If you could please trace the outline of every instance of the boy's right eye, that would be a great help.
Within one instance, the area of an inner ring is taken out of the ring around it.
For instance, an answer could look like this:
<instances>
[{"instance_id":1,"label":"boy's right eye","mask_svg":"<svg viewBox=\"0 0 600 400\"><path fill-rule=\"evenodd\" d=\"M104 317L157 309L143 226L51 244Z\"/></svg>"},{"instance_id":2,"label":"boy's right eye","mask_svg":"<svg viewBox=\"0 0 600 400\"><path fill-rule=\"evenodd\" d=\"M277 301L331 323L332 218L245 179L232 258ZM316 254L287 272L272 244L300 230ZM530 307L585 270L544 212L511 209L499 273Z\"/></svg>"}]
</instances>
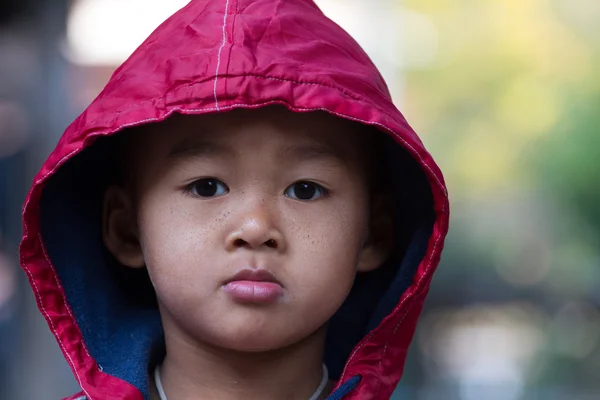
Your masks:
<instances>
[{"instance_id":1,"label":"boy's right eye","mask_svg":"<svg viewBox=\"0 0 600 400\"><path fill-rule=\"evenodd\" d=\"M217 179L213 178L204 178L196 181L190 184L187 190L189 192L193 195L201 197L214 197L221 196L229 192L229 188L221 181Z\"/></svg>"}]
</instances>

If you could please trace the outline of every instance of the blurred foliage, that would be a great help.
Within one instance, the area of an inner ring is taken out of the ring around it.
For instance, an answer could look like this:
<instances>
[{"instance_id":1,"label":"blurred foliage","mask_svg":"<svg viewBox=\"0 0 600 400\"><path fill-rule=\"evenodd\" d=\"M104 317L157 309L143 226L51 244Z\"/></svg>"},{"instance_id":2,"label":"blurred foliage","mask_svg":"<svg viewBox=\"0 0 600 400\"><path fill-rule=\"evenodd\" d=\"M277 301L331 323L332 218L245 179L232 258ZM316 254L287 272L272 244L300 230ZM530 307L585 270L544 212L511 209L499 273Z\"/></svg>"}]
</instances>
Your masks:
<instances>
[{"instance_id":1,"label":"blurred foliage","mask_svg":"<svg viewBox=\"0 0 600 400\"><path fill-rule=\"evenodd\" d=\"M526 374L528 384L600 389L597 370L600 365L600 267L600 187L600 28L600 2L596 0L508 0L504 1L454 0L402 0L402 7L426 17L436 31L435 57L427 64L404 70L406 88L404 112L440 164L449 185L452 223L446 252L424 314L434 312L448 302L457 303L450 295L468 298L465 302L499 303L521 298L533 306L528 315L540 315L533 326L545 334ZM405 31L411 54L423 46L431 46L431 39L421 42L418 32ZM456 284L463 289L449 291ZM490 315L497 311L490 305Z\"/></svg>"},{"instance_id":2,"label":"blurred foliage","mask_svg":"<svg viewBox=\"0 0 600 400\"><path fill-rule=\"evenodd\" d=\"M546 258L545 262L552 264L576 253L589 260L598 258L595 244L600 228L600 193L595 184L600 179L600 168L596 166L600 150L600 42L600 2L593 0L519 0L484 2L473 0L404 0L402 5L429 18L437 31L437 50L435 59L427 66L406 71L406 102L403 109L440 164L449 184L456 231L464 230L476 252L488 252L489 266L510 262L522 265L529 248ZM419 47L419 35L406 38L411 47ZM557 250L556 243L565 245Z\"/></svg>"},{"instance_id":3,"label":"blurred foliage","mask_svg":"<svg viewBox=\"0 0 600 400\"><path fill-rule=\"evenodd\" d=\"M537 171L532 171L527 147L553 135L561 124L572 122L576 118L570 106L573 98L586 99L598 92L597 81L600 65L596 56L600 47L600 31L594 28L600 19L600 3L593 1L510 0L501 2L420 0L406 0L403 5L429 16L439 31L438 53L436 61L426 69L408 71L408 112L424 134L431 137L431 147L441 161L456 193L508 190L535 183L539 178ZM563 161L573 167L579 162L568 159ZM595 13L597 18L583 18ZM593 10L580 10L583 6Z\"/></svg>"},{"instance_id":4,"label":"blurred foliage","mask_svg":"<svg viewBox=\"0 0 600 400\"><path fill-rule=\"evenodd\" d=\"M570 94L568 105L564 108L570 118L561 122L548 140L541 145L541 150L545 156L538 160L543 185L550 191L576 210L584 220L598 230L600 226L600 189L598 185L600 178L600 90L598 78L579 92ZM595 76L600 76L600 68L597 68ZM596 245L600 244L596 236Z\"/></svg>"}]
</instances>

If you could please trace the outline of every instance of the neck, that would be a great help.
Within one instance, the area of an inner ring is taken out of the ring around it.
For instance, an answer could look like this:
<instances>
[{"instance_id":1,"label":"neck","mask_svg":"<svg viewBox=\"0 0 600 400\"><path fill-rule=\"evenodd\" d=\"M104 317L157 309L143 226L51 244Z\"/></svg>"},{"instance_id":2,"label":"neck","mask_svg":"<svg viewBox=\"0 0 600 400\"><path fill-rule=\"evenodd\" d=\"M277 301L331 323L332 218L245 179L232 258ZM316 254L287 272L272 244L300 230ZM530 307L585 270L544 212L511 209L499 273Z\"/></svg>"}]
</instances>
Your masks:
<instances>
[{"instance_id":1,"label":"neck","mask_svg":"<svg viewBox=\"0 0 600 400\"><path fill-rule=\"evenodd\" d=\"M239 352L216 347L190 340L181 335L165 333L167 353L161 368L161 378L163 386L170 400L193 400L208 399L231 400L279 400L284 398L291 400L308 400L322 381L322 363L326 328L322 328L306 339L285 348L264 352ZM327 389L322 398L327 394Z\"/></svg>"}]
</instances>

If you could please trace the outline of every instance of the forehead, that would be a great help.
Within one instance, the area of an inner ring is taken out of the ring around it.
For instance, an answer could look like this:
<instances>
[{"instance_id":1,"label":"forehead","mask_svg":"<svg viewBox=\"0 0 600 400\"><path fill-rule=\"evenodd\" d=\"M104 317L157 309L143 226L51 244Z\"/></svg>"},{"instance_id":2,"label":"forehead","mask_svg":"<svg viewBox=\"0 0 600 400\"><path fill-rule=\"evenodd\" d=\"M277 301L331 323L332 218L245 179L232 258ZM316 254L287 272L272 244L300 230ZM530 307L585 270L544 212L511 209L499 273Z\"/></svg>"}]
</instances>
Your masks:
<instances>
[{"instance_id":1,"label":"forehead","mask_svg":"<svg viewBox=\"0 0 600 400\"><path fill-rule=\"evenodd\" d=\"M315 154L332 155L345 159L361 157L369 139L365 126L320 112L294 113L281 108L270 107L256 110L237 110L225 113L204 115L176 115L161 123L144 127L135 147L140 151L140 145L146 154L151 153L156 157L168 157L174 154L183 154L197 150L224 150L234 153L247 151L266 146L276 151L299 149L303 148Z\"/></svg>"}]
</instances>

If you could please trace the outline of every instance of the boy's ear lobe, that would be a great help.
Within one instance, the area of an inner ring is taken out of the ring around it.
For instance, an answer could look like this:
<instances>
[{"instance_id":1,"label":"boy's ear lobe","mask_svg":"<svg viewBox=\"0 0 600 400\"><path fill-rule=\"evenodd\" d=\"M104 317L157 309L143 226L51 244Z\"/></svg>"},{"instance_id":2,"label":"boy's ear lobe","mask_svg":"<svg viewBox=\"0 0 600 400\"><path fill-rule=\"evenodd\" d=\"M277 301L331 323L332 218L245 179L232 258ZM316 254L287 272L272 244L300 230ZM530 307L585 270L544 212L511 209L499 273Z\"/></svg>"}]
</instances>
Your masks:
<instances>
[{"instance_id":1,"label":"boy's ear lobe","mask_svg":"<svg viewBox=\"0 0 600 400\"><path fill-rule=\"evenodd\" d=\"M130 197L122 187L116 186L112 186L107 189L104 197L103 212L103 240L106 246L113 256L123 265L133 268L140 268L145 266L142 249L140 244L136 218L132 202Z\"/></svg>"},{"instance_id":2,"label":"boy's ear lobe","mask_svg":"<svg viewBox=\"0 0 600 400\"><path fill-rule=\"evenodd\" d=\"M384 195L374 195L371 204L369 234L367 239L361 251L357 268L358 272L368 272L377 269L388 259L392 252L394 243L393 218L390 200L388 196Z\"/></svg>"}]
</instances>

